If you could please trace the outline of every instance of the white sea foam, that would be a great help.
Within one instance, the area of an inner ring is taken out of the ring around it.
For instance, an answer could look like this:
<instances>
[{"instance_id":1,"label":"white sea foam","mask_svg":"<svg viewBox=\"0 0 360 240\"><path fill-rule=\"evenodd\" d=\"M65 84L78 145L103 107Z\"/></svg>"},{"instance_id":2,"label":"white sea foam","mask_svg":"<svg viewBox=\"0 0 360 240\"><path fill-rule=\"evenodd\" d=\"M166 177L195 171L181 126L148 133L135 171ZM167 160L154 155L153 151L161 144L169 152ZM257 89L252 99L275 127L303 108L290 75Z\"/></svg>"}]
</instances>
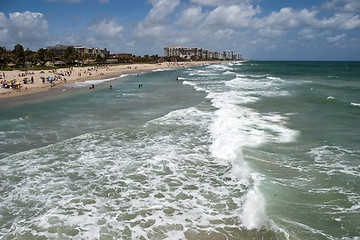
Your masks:
<instances>
[{"instance_id":1,"label":"white sea foam","mask_svg":"<svg viewBox=\"0 0 360 240\"><path fill-rule=\"evenodd\" d=\"M193 72L189 73L189 76L213 76L220 75L220 74L215 72L202 70L194 70L196 71L191 71Z\"/></svg>"},{"instance_id":2,"label":"white sea foam","mask_svg":"<svg viewBox=\"0 0 360 240\"><path fill-rule=\"evenodd\" d=\"M134 76L138 74L122 74L118 77L123 78L129 76Z\"/></svg>"},{"instance_id":3,"label":"white sea foam","mask_svg":"<svg viewBox=\"0 0 360 240\"><path fill-rule=\"evenodd\" d=\"M351 105L356 107L360 107L360 103L351 103Z\"/></svg>"},{"instance_id":4,"label":"white sea foam","mask_svg":"<svg viewBox=\"0 0 360 240\"><path fill-rule=\"evenodd\" d=\"M285 126L286 118L276 113L262 114L256 112L249 108L240 105L253 102L258 100L253 93L264 96L288 94L277 90L276 85L280 78L268 77L267 75L259 76L252 76L237 74L235 79L228 81L223 81L216 79L212 83L206 84L200 80L191 83L196 86L200 85L208 94L206 98L211 99L212 105L217 109L214 113L209 129L212 141L209 148L212 155L220 164L231 164L232 168L232 175L237 178L240 184L247 186L248 190L239 203L239 207L240 211L239 216L245 229L260 229L268 221L265 209L265 200L259 188L262 179L257 173L253 173L243 158L242 151L243 147L255 147L267 142L291 142L295 140L299 132L289 129ZM213 69L215 73L219 71L230 71L227 67L214 65L207 68ZM224 86L231 87L232 90L223 91Z\"/></svg>"},{"instance_id":5,"label":"white sea foam","mask_svg":"<svg viewBox=\"0 0 360 240\"><path fill-rule=\"evenodd\" d=\"M237 73L231 71L227 71L222 74L228 75L232 75Z\"/></svg>"},{"instance_id":6,"label":"white sea foam","mask_svg":"<svg viewBox=\"0 0 360 240\"><path fill-rule=\"evenodd\" d=\"M319 147L313 148L309 153L314 156L315 162L315 167L322 173L329 175L336 175L339 173L360 177L360 169L358 165L351 161L346 159L352 158L356 159L359 152L348 149L345 149L338 146L331 146L325 145Z\"/></svg>"},{"instance_id":7,"label":"white sea foam","mask_svg":"<svg viewBox=\"0 0 360 240\"><path fill-rule=\"evenodd\" d=\"M65 87L73 88L71 87L78 88L87 87L92 84L97 85L95 84L100 84L105 82L112 81L118 78L119 77L115 77L113 78L104 79L96 80L90 80L83 82L78 82L67 84L66 83Z\"/></svg>"},{"instance_id":8,"label":"white sea foam","mask_svg":"<svg viewBox=\"0 0 360 240\"><path fill-rule=\"evenodd\" d=\"M263 196L259 190L257 186L254 187L254 188L249 191L248 192L245 196L243 200L243 204L241 214L242 224L245 228L250 230L253 229L259 229L263 226L264 226L267 220L267 217L265 211L265 200Z\"/></svg>"},{"instance_id":9,"label":"white sea foam","mask_svg":"<svg viewBox=\"0 0 360 240\"><path fill-rule=\"evenodd\" d=\"M272 80L283 80L281 78L277 77L267 76L267 79Z\"/></svg>"},{"instance_id":10,"label":"white sea foam","mask_svg":"<svg viewBox=\"0 0 360 240\"><path fill-rule=\"evenodd\" d=\"M185 85L196 86L197 84L195 82L191 81L183 81L184 86Z\"/></svg>"},{"instance_id":11,"label":"white sea foam","mask_svg":"<svg viewBox=\"0 0 360 240\"><path fill-rule=\"evenodd\" d=\"M206 67L207 68L214 70L221 71L230 70L234 69L230 66L229 66L222 64L213 64Z\"/></svg>"},{"instance_id":12,"label":"white sea foam","mask_svg":"<svg viewBox=\"0 0 360 240\"><path fill-rule=\"evenodd\" d=\"M154 72L160 72L174 70L174 68L162 68L164 69L159 69L151 70Z\"/></svg>"}]
</instances>

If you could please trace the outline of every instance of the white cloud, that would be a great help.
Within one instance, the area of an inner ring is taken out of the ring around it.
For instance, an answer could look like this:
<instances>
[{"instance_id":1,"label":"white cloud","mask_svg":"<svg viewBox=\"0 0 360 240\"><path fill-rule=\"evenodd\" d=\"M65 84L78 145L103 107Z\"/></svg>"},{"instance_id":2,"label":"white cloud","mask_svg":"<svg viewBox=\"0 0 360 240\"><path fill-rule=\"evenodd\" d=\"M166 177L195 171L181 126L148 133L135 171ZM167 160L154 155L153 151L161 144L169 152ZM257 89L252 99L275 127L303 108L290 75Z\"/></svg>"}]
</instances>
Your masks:
<instances>
[{"instance_id":1,"label":"white cloud","mask_svg":"<svg viewBox=\"0 0 360 240\"><path fill-rule=\"evenodd\" d=\"M284 31L280 29L273 29L269 27L265 27L265 28L260 29L258 32L259 35L263 37L276 37L284 35L285 31Z\"/></svg>"},{"instance_id":2,"label":"white cloud","mask_svg":"<svg viewBox=\"0 0 360 240\"><path fill-rule=\"evenodd\" d=\"M246 27L250 26L251 20L256 14L260 12L259 6L255 9L253 5L248 5L243 4L239 5L225 6L220 6L213 10L208 16L205 21L205 24L212 27L222 28L223 27L233 28Z\"/></svg>"},{"instance_id":3,"label":"white cloud","mask_svg":"<svg viewBox=\"0 0 360 240\"><path fill-rule=\"evenodd\" d=\"M182 12L181 16L177 23L179 25L186 27L193 27L201 22L204 17L204 16L202 13L201 7L191 7Z\"/></svg>"},{"instance_id":4,"label":"white cloud","mask_svg":"<svg viewBox=\"0 0 360 240\"><path fill-rule=\"evenodd\" d=\"M6 29L7 25L7 20L8 22L7 18L3 12L0 12L0 30Z\"/></svg>"},{"instance_id":5,"label":"white cloud","mask_svg":"<svg viewBox=\"0 0 360 240\"><path fill-rule=\"evenodd\" d=\"M143 23L139 23L136 30L136 36L140 38L149 39L147 40L160 38L168 35L170 30L169 27L161 25L155 25L149 26Z\"/></svg>"},{"instance_id":6,"label":"white cloud","mask_svg":"<svg viewBox=\"0 0 360 240\"><path fill-rule=\"evenodd\" d=\"M220 40L227 39L231 38L235 32L233 29L221 29L217 31L216 31L214 35L214 37Z\"/></svg>"},{"instance_id":7,"label":"white cloud","mask_svg":"<svg viewBox=\"0 0 360 240\"><path fill-rule=\"evenodd\" d=\"M116 19L107 20L109 19L105 19L98 23L93 25L89 27L89 32L90 30L93 34L94 38L100 40L111 40L111 41L115 40L121 36L121 33L124 28L123 26L117 24L115 20Z\"/></svg>"},{"instance_id":8,"label":"white cloud","mask_svg":"<svg viewBox=\"0 0 360 240\"><path fill-rule=\"evenodd\" d=\"M313 29L306 28L302 30L298 33L298 36L302 39L309 40L313 40L317 38L318 38L318 32Z\"/></svg>"},{"instance_id":9,"label":"white cloud","mask_svg":"<svg viewBox=\"0 0 360 240\"><path fill-rule=\"evenodd\" d=\"M47 21L43 18L43 14L41 13L25 11L26 12L18 12L10 13L8 19L1 11L0 16L0 29L1 33L0 38L0 42L6 45L7 47L11 47L19 43L24 45L24 47L30 46L34 46L41 47L48 32L48 25Z\"/></svg>"},{"instance_id":10,"label":"white cloud","mask_svg":"<svg viewBox=\"0 0 360 240\"><path fill-rule=\"evenodd\" d=\"M175 8L179 5L180 1L178 0L152 0L153 7L148 14L144 20L138 23L134 33L137 38L145 39L149 40L153 39L160 38L167 36L173 31L173 27L171 27L172 23L167 17L174 12Z\"/></svg>"},{"instance_id":11,"label":"white cloud","mask_svg":"<svg viewBox=\"0 0 360 240\"><path fill-rule=\"evenodd\" d=\"M292 29L305 26L310 26L317 22L316 18L315 20L316 11L311 11L304 9L299 11L295 11L291 8L283 8L278 12L273 12L268 16L257 20L256 24L258 28L265 27L270 27L280 29Z\"/></svg>"},{"instance_id":12,"label":"white cloud","mask_svg":"<svg viewBox=\"0 0 360 240\"><path fill-rule=\"evenodd\" d=\"M333 37L328 37L327 40L332 43L338 42L339 41L345 38L346 36L346 34L340 34L342 35L338 35Z\"/></svg>"},{"instance_id":13,"label":"white cloud","mask_svg":"<svg viewBox=\"0 0 360 240\"><path fill-rule=\"evenodd\" d=\"M334 10L338 11L355 13L360 11L360 1L356 0L333 0L331 1L326 1L322 6L323 9L328 10Z\"/></svg>"},{"instance_id":14,"label":"white cloud","mask_svg":"<svg viewBox=\"0 0 360 240\"><path fill-rule=\"evenodd\" d=\"M198 4L202 6L213 6L228 5L232 5L246 3L251 2L251 0L225 0L227 1L221 0L191 0L192 3L194 3Z\"/></svg>"},{"instance_id":15,"label":"white cloud","mask_svg":"<svg viewBox=\"0 0 360 240\"><path fill-rule=\"evenodd\" d=\"M116 18L110 19L103 19L102 21L94 23L85 28L81 30L75 31L67 31L62 34L64 39L58 39L59 43L69 45L85 45L95 47L105 47L109 49L113 49L117 48L123 36L123 32L124 28L122 25L118 24Z\"/></svg>"},{"instance_id":16,"label":"white cloud","mask_svg":"<svg viewBox=\"0 0 360 240\"><path fill-rule=\"evenodd\" d=\"M350 30L360 28L360 19L359 15L354 15L350 13L336 13L334 16L329 18L323 19L319 22L319 27L328 28L339 29L346 30Z\"/></svg>"},{"instance_id":17,"label":"white cloud","mask_svg":"<svg viewBox=\"0 0 360 240\"><path fill-rule=\"evenodd\" d=\"M150 11L145 20L145 22L149 23L150 24L156 24L163 23L167 21L167 17L172 13L179 4L181 2L178 0L159 0L153 4L153 8Z\"/></svg>"}]
</instances>

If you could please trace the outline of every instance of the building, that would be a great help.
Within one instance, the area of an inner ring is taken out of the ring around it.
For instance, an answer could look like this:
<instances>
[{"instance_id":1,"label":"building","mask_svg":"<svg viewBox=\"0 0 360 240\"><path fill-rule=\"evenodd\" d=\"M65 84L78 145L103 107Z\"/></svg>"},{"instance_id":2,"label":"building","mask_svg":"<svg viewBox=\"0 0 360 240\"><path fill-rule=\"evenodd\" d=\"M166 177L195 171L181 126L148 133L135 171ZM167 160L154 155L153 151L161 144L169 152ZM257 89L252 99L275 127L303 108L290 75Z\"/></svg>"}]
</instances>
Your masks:
<instances>
[{"instance_id":1,"label":"building","mask_svg":"<svg viewBox=\"0 0 360 240\"><path fill-rule=\"evenodd\" d=\"M182 47L173 46L169 46L164 48L164 56L169 57L178 57L187 59L198 58L202 57L203 49L198 48Z\"/></svg>"},{"instance_id":2,"label":"building","mask_svg":"<svg viewBox=\"0 0 360 240\"><path fill-rule=\"evenodd\" d=\"M242 58L241 54L233 54L232 60L242 60Z\"/></svg>"},{"instance_id":3,"label":"building","mask_svg":"<svg viewBox=\"0 0 360 240\"><path fill-rule=\"evenodd\" d=\"M107 58L109 54L109 53L106 48L97 48L81 46L73 46L72 47L76 48L74 49L81 54L87 54L90 56L96 56L100 55L102 57ZM54 46L50 46L45 48L48 50L52 50L57 55L55 56L60 56L64 55L65 50L69 47L71 47L71 46L63 45L58 45Z\"/></svg>"},{"instance_id":4,"label":"building","mask_svg":"<svg viewBox=\"0 0 360 240\"><path fill-rule=\"evenodd\" d=\"M82 54L88 54L90 56L97 56L99 55L104 58L107 58L110 53L108 52L106 48L97 48L81 46L73 46L76 50L78 52Z\"/></svg>"},{"instance_id":5,"label":"building","mask_svg":"<svg viewBox=\"0 0 360 240\"><path fill-rule=\"evenodd\" d=\"M50 46L45 48L48 50L52 50L55 54L56 56L60 56L64 55L64 51L70 46L63 45L59 45L59 44L55 46Z\"/></svg>"},{"instance_id":6,"label":"building","mask_svg":"<svg viewBox=\"0 0 360 240\"><path fill-rule=\"evenodd\" d=\"M233 60L234 56L238 57L242 55L238 54L233 54L233 51L228 50L223 53L215 52L201 48L192 47L172 46L168 46L164 48L164 56L167 57L178 57L186 59L210 59L229 60Z\"/></svg>"},{"instance_id":7,"label":"building","mask_svg":"<svg viewBox=\"0 0 360 240\"><path fill-rule=\"evenodd\" d=\"M230 60L234 59L233 58L233 51L227 50L224 52L225 59Z\"/></svg>"}]
</instances>

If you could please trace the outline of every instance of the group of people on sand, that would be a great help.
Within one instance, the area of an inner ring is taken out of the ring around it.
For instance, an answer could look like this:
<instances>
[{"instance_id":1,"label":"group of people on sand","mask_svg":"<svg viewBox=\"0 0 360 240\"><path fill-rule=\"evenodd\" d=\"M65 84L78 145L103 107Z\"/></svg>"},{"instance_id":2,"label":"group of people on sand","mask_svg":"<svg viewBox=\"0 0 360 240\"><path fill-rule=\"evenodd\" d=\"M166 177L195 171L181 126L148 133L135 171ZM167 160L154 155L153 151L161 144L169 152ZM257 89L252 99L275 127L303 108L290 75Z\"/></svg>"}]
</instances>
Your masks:
<instances>
[{"instance_id":1,"label":"group of people on sand","mask_svg":"<svg viewBox=\"0 0 360 240\"><path fill-rule=\"evenodd\" d=\"M4 80L2 80L1 83L1 87L5 89L9 89L10 88L16 90L20 90L21 88L21 84L19 83L15 80L10 81Z\"/></svg>"}]
</instances>

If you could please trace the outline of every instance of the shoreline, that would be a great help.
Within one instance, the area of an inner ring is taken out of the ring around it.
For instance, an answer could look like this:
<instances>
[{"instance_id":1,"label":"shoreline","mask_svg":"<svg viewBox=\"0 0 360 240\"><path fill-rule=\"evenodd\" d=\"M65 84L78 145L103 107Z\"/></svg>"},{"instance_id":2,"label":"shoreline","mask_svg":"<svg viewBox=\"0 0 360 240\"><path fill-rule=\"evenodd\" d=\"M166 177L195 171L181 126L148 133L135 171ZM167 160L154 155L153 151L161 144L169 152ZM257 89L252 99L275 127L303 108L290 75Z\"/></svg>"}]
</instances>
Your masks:
<instances>
[{"instance_id":1,"label":"shoreline","mask_svg":"<svg viewBox=\"0 0 360 240\"><path fill-rule=\"evenodd\" d=\"M9 88L3 88L3 84L1 84L0 93L0 104L5 105L10 102L17 102L23 100L28 100L39 97L50 95L56 92L60 92L63 90L65 85L72 84L79 82L85 82L91 80L101 80L119 77L124 74L133 74L161 69L168 69L192 66L197 66L216 62L204 61L199 62L181 62L177 63L173 62L160 63L156 64L133 64L117 65L94 67L79 67L63 68L52 70L47 70L23 71L19 70L9 71L1 71L0 73L2 77L5 73L5 78L0 79L0 81L6 80L7 83L14 81L21 84L21 90L17 90ZM26 79L30 83L24 84L24 79ZM44 84L42 77L45 81Z\"/></svg>"}]
</instances>

